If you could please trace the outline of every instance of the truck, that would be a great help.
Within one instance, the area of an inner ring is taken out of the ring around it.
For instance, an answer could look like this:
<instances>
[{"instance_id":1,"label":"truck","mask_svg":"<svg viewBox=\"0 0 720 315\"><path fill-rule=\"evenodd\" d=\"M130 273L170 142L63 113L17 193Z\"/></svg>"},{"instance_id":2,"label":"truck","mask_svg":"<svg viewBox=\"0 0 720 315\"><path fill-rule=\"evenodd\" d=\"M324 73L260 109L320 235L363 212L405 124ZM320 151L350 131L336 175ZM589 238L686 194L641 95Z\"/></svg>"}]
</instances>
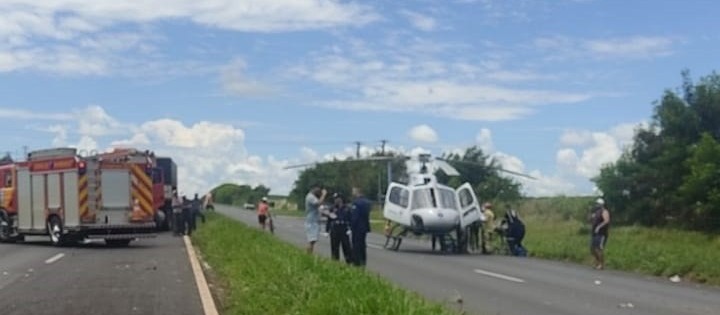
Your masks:
<instances>
[{"instance_id":1,"label":"truck","mask_svg":"<svg viewBox=\"0 0 720 315\"><path fill-rule=\"evenodd\" d=\"M52 148L30 152L25 161L0 164L0 178L4 186L0 189L0 241L7 242L22 240L27 236L48 236L51 243L57 246L88 239L102 239L110 246L127 246L132 240L156 237L155 212L150 201L150 163L144 168L126 159L100 154L83 157L73 148Z\"/></svg>"},{"instance_id":2,"label":"truck","mask_svg":"<svg viewBox=\"0 0 720 315\"><path fill-rule=\"evenodd\" d=\"M162 213L162 220L159 220L158 224L161 229L166 230L172 229L174 221L172 219L172 200L178 186L177 175L177 164L169 157L156 157L156 166L154 169L154 178L160 183L161 183L159 187L154 187L154 195L158 205L159 212Z\"/></svg>"}]
</instances>

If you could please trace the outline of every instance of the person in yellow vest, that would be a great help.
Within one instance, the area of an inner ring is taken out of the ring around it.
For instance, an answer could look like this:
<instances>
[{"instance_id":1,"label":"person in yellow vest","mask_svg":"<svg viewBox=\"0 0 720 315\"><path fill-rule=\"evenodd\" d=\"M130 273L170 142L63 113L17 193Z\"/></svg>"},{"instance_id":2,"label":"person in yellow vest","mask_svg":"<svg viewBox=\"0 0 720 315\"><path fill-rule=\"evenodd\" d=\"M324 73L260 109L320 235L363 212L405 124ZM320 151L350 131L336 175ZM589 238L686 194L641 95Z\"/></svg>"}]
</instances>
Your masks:
<instances>
[{"instance_id":1,"label":"person in yellow vest","mask_svg":"<svg viewBox=\"0 0 720 315\"><path fill-rule=\"evenodd\" d=\"M493 205L489 202L485 202L481 210L485 217L485 221L483 221L482 228L482 254L490 254L493 250L492 245L493 237L493 233L495 229L495 216L492 210Z\"/></svg>"}]
</instances>

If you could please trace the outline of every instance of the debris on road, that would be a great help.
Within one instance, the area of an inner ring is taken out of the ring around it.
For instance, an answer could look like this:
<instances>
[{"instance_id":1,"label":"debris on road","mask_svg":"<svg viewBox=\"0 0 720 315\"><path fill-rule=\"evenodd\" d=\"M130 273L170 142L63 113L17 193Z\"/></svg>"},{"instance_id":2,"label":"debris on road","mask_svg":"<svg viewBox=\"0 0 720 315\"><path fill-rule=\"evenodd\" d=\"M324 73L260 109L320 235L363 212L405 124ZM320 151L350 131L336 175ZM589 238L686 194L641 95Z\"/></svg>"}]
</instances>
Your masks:
<instances>
[{"instance_id":1,"label":"debris on road","mask_svg":"<svg viewBox=\"0 0 720 315\"><path fill-rule=\"evenodd\" d=\"M618 305L619 308L626 309L634 309L634 307L635 307L633 303L622 303Z\"/></svg>"},{"instance_id":2,"label":"debris on road","mask_svg":"<svg viewBox=\"0 0 720 315\"><path fill-rule=\"evenodd\" d=\"M674 283L678 283L682 281L683 280L679 277L681 276L676 275L672 277L669 280Z\"/></svg>"},{"instance_id":3,"label":"debris on road","mask_svg":"<svg viewBox=\"0 0 720 315\"><path fill-rule=\"evenodd\" d=\"M594 284L599 286L600 285L602 284L602 281L598 280L596 280L595 279Z\"/></svg>"}]
</instances>

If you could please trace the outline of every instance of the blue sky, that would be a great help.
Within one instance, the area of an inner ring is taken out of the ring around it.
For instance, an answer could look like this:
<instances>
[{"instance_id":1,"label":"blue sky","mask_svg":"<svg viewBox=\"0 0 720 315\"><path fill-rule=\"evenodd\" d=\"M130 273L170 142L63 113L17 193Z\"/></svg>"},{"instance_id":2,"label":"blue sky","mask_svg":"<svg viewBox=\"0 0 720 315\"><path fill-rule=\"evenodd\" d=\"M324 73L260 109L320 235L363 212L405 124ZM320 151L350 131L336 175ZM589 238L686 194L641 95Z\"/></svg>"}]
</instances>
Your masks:
<instances>
[{"instance_id":1,"label":"blue sky","mask_svg":"<svg viewBox=\"0 0 720 315\"><path fill-rule=\"evenodd\" d=\"M270 185L276 193L287 193L297 173L281 169L286 165L354 153L352 141L365 141L364 152L376 148L380 139L389 139L390 148L407 151L425 149L437 154L479 144L509 168L535 174L540 181L524 182L528 195L592 194L590 179L602 164L615 160L631 138L633 127L647 121L662 90L680 85L680 70L687 68L696 77L718 69L720 38L716 16L720 5L713 1L611 1L589 0L366 1L296 0L236 1L134 1L128 4L99 0L87 5L75 0L3 0L0 9L0 112L3 140L0 150L13 152L59 145L100 150L119 145L149 148L178 158L186 192L202 191L221 181Z\"/></svg>"}]
</instances>

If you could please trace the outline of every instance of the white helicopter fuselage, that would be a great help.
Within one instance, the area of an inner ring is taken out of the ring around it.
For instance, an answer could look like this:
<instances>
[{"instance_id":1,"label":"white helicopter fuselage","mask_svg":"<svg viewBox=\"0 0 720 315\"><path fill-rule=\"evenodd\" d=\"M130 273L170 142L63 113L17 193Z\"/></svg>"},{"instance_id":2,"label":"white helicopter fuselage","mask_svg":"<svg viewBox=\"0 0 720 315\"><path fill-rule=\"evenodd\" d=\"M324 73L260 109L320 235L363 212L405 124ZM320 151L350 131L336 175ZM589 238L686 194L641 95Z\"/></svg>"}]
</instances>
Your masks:
<instances>
[{"instance_id":1,"label":"white helicopter fuselage","mask_svg":"<svg viewBox=\"0 0 720 315\"><path fill-rule=\"evenodd\" d=\"M458 228L464 228L471 223L484 219L470 185L466 184L457 189L437 183L434 176L427 174L412 174L410 186L397 183L392 183L388 189L383 214L386 219L406 227L417 234L439 234L452 232Z\"/></svg>"}]
</instances>

